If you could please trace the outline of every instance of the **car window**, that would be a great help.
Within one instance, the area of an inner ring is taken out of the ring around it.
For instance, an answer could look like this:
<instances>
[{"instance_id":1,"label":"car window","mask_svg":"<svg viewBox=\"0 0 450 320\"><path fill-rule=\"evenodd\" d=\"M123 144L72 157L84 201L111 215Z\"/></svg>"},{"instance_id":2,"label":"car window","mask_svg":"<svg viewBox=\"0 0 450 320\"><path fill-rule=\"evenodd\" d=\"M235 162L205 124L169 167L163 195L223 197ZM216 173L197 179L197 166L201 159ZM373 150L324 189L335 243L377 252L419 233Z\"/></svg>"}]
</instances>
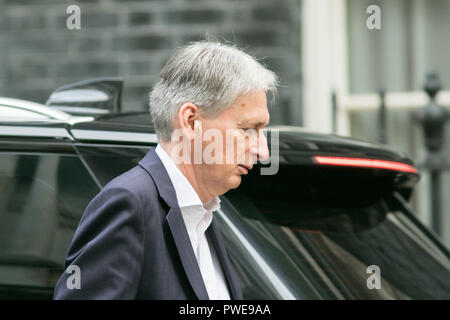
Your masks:
<instances>
[{"instance_id":1,"label":"car window","mask_svg":"<svg viewBox=\"0 0 450 320\"><path fill-rule=\"evenodd\" d=\"M323 260L323 267L334 271L336 275L349 289L354 297L361 299L446 299L450 298L450 261L442 255L434 254L439 252L438 248L429 249L424 246L418 235L420 231L416 229L413 236L404 232L403 224L401 220L406 218L399 211L390 211L384 221L372 228L355 232L319 232L312 234L307 234L297 231L295 236L301 241L308 242L311 247ZM368 289L367 281L373 271L369 271L374 267L378 268L380 277L380 284L379 288Z\"/></svg>"},{"instance_id":2,"label":"car window","mask_svg":"<svg viewBox=\"0 0 450 320\"><path fill-rule=\"evenodd\" d=\"M87 145L77 145L76 147L85 162L92 171L102 186L106 185L109 181L137 165L138 163L145 155L149 151L150 147L145 147L141 146L137 147L131 146L119 146L97 145L85 146Z\"/></svg>"},{"instance_id":3,"label":"car window","mask_svg":"<svg viewBox=\"0 0 450 320\"><path fill-rule=\"evenodd\" d=\"M245 177L241 187L226 194L223 213L217 215L225 237L233 263L240 274L240 280L246 298L275 298L268 288L273 281L260 271L258 263L247 258L249 240L252 248L258 248L266 266L274 272L295 297L317 298L310 286L317 290L319 298L350 299L450 299L450 262L447 256L429 240L427 236L412 224L403 213L393 208L387 200L389 194L380 194L375 197L363 195L363 189L345 196L340 189L342 200L329 199L322 193L322 204L308 198L308 192L313 193L320 201L320 195L315 192L321 188L317 183L309 185L300 168L280 167L280 175L270 178L256 175ZM233 235L232 227L247 237L247 245ZM376 288L378 274L380 287ZM373 188L366 188L367 192L373 192ZM357 194L359 198L352 200Z\"/></svg>"},{"instance_id":4,"label":"car window","mask_svg":"<svg viewBox=\"0 0 450 320\"><path fill-rule=\"evenodd\" d=\"M317 289L317 282L308 268L307 257L301 257L289 246L290 242L282 239L278 234L282 229L263 220L245 218L241 213L242 207L238 209L233 205L236 201L229 201L228 197L222 197L221 209L213 213L223 234L230 260L233 266L245 299L256 300L279 300L331 298L335 297Z\"/></svg>"},{"instance_id":5,"label":"car window","mask_svg":"<svg viewBox=\"0 0 450 320\"><path fill-rule=\"evenodd\" d=\"M41 288L53 288L63 269L64 261L74 232L81 216L88 203L99 190L80 160L77 156L65 154L34 154L0 153L0 286L23 286Z\"/></svg>"}]
</instances>

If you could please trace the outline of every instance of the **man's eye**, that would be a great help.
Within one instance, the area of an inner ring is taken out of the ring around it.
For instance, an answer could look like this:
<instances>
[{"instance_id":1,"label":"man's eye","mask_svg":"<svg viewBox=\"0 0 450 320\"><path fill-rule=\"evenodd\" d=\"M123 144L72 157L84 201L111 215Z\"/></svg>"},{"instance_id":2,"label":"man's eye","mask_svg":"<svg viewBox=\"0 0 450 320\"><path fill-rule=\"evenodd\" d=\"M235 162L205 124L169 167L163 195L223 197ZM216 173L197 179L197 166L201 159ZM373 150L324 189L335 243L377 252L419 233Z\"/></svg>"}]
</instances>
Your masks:
<instances>
[{"instance_id":1,"label":"man's eye","mask_svg":"<svg viewBox=\"0 0 450 320\"><path fill-rule=\"evenodd\" d=\"M239 129L242 135L244 135L248 137L252 136L256 136L257 134L257 130L256 132L255 128L242 128L240 129Z\"/></svg>"}]
</instances>

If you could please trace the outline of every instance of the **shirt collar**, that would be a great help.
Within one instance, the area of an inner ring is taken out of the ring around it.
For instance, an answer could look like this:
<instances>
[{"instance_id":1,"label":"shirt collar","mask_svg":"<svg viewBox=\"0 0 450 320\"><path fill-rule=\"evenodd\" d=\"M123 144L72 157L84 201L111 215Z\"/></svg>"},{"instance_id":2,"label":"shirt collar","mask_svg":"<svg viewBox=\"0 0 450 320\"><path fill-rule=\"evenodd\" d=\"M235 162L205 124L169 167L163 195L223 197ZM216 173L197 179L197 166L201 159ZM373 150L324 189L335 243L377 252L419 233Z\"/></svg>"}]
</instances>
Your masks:
<instances>
[{"instance_id":1,"label":"shirt collar","mask_svg":"<svg viewBox=\"0 0 450 320\"><path fill-rule=\"evenodd\" d=\"M195 190L187 179L167 153L159 143L155 150L162 162L171 180L175 190L179 207L182 208L192 206L200 206L209 211L219 210L221 200L217 196L213 198L204 204L201 201L198 195Z\"/></svg>"}]
</instances>

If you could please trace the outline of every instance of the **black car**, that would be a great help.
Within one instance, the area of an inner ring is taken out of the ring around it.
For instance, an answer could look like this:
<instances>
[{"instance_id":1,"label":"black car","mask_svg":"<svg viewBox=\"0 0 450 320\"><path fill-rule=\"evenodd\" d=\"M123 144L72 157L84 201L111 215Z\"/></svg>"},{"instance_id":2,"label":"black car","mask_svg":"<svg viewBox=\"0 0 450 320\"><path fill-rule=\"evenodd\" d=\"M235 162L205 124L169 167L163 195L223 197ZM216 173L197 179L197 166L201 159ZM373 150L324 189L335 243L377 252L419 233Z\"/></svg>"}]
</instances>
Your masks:
<instances>
[{"instance_id":1,"label":"black car","mask_svg":"<svg viewBox=\"0 0 450 320\"><path fill-rule=\"evenodd\" d=\"M213 214L219 222L231 261L246 299L450 299L450 251L415 216L408 204L419 176L413 163L406 155L385 146L337 136L312 133L296 127L281 127L271 126L266 131L271 150L278 150L279 167L276 175L261 175L260 171L267 165L259 164L243 179L240 186L221 197L221 209ZM131 168L157 143L149 113L143 112L120 113L120 81L115 79L100 79L64 87L54 92L45 106L14 99L0 98L0 299L50 299L57 280L62 273L65 257L74 232L88 203L110 180ZM275 133L279 139L270 139Z\"/></svg>"}]
</instances>

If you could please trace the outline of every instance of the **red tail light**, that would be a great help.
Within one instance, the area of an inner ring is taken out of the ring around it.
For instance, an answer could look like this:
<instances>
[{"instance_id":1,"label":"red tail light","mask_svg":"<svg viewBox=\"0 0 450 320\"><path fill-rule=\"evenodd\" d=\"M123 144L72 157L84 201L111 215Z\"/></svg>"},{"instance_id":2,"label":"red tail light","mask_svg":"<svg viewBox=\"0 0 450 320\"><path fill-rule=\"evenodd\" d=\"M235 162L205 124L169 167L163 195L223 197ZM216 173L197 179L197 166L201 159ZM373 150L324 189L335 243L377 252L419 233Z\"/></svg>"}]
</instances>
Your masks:
<instances>
[{"instance_id":1,"label":"red tail light","mask_svg":"<svg viewBox=\"0 0 450 320\"><path fill-rule=\"evenodd\" d=\"M323 164L341 166L363 167L370 168L376 168L407 172L413 173L417 173L417 170L413 166L398 162L390 161L379 160L360 158L334 157L320 156L315 156L314 158L319 164Z\"/></svg>"}]
</instances>

